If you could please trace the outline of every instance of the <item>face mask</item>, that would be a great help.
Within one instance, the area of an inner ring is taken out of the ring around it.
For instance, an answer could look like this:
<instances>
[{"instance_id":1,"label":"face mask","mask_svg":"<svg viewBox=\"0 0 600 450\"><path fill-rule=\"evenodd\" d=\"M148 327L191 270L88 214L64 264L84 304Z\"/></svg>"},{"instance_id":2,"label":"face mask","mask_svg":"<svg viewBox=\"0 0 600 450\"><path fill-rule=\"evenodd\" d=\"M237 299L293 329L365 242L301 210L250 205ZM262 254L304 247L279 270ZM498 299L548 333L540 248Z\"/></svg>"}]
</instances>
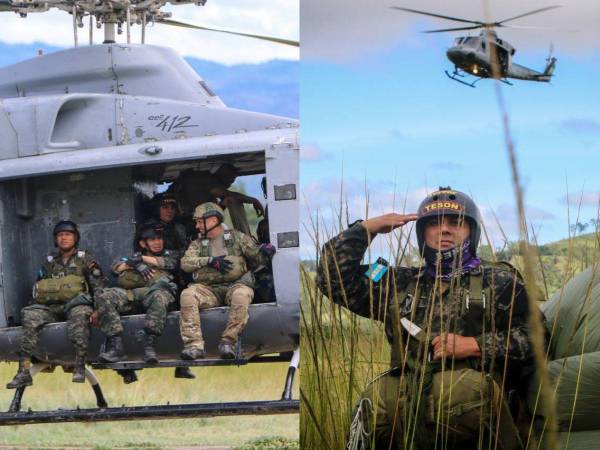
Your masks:
<instances>
[{"instance_id":1,"label":"face mask","mask_svg":"<svg viewBox=\"0 0 600 450\"><path fill-rule=\"evenodd\" d=\"M465 240L460 247L455 247L445 250L437 250L425 245L424 252L424 256L426 263L426 271L428 275L435 278L436 276L440 278L444 281L450 281L453 276L459 276L476 268L480 265L481 260L470 252L470 240ZM439 269L438 266L438 256L439 258Z\"/></svg>"}]
</instances>

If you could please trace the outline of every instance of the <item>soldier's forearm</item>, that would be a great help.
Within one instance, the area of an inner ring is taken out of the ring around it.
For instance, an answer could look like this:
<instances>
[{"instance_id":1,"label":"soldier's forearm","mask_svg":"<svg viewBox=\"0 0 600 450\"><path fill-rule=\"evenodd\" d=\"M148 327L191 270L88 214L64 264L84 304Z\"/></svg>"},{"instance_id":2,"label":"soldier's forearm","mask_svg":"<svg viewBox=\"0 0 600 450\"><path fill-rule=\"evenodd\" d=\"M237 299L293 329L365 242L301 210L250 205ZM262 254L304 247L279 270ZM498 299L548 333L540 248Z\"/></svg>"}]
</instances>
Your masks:
<instances>
[{"instance_id":1,"label":"soldier's forearm","mask_svg":"<svg viewBox=\"0 0 600 450\"><path fill-rule=\"evenodd\" d=\"M208 265L209 257L184 257L181 261L181 267L184 272L190 273L197 269L204 267Z\"/></svg>"}]
</instances>

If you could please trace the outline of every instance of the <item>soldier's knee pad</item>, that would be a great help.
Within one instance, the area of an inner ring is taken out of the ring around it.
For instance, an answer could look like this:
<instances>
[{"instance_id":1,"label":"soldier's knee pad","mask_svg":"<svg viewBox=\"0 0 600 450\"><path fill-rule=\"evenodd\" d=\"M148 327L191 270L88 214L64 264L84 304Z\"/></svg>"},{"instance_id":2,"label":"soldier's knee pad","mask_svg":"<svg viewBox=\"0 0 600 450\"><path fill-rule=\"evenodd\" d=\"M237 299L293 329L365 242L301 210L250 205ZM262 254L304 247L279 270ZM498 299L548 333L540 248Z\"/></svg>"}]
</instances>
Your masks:
<instances>
[{"instance_id":1,"label":"soldier's knee pad","mask_svg":"<svg viewBox=\"0 0 600 450\"><path fill-rule=\"evenodd\" d=\"M231 288L230 295L230 302L231 306L246 305L246 306L251 304L254 296L254 290L248 286L240 285Z\"/></svg>"},{"instance_id":2,"label":"soldier's knee pad","mask_svg":"<svg viewBox=\"0 0 600 450\"><path fill-rule=\"evenodd\" d=\"M183 291L180 296L180 302L181 308L193 306L196 306L197 304L196 296L192 290L188 288Z\"/></svg>"}]
</instances>

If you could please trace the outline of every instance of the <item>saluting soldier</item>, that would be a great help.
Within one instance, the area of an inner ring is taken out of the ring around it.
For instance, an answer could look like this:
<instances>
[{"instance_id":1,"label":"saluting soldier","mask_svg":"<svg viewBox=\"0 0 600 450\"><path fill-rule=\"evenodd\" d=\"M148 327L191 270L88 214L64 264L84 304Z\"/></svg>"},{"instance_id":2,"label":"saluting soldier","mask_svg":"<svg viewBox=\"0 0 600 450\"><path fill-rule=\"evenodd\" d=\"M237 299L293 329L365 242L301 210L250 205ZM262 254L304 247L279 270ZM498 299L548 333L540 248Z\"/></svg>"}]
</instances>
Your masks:
<instances>
[{"instance_id":1,"label":"saluting soldier","mask_svg":"<svg viewBox=\"0 0 600 450\"><path fill-rule=\"evenodd\" d=\"M177 287L173 280L173 275L179 268L179 253L165 249L162 234L162 227L155 221L149 221L141 227L137 237L141 252L136 252L130 257L125 257L114 263L111 270L118 276L118 287L105 289L95 298L100 327L107 337L107 344L104 352L98 356L101 361L109 363L118 362L124 358L122 339L123 328L119 314L143 311L146 312L144 326L145 335L144 348L144 359L147 364L156 364L158 360L155 348L158 337L162 334L166 321L168 307L175 301Z\"/></svg>"},{"instance_id":2,"label":"saluting soldier","mask_svg":"<svg viewBox=\"0 0 600 450\"><path fill-rule=\"evenodd\" d=\"M378 448L434 448L436 437L451 448L476 448L481 430L496 437L500 449L517 449L522 445L502 393L519 385L524 367L532 363L532 353L528 332L528 297L520 274L508 264L484 262L476 256L481 230L480 213L475 203L465 194L447 187L439 190L426 197L415 214L402 215L393 213L355 223L323 246L317 277L318 286L331 300L363 316L385 321L387 337L392 347L390 369L371 383L361 397L355 420L361 421L367 438L363 448L368 448L372 438ZM382 258L370 266L360 264L372 240L377 234L386 233L416 219L418 247L426 263L421 267L392 267ZM408 433L407 424L412 424L414 432ZM351 434L352 441L361 437Z\"/></svg>"},{"instance_id":3,"label":"saluting soldier","mask_svg":"<svg viewBox=\"0 0 600 450\"><path fill-rule=\"evenodd\" d=\"M75 349L75 364L72 378L73 382L81 383L85 382L85 362L90 332L90 317L93 312L93 295L106 284L101 269L97 262L83 250L78 249L80 235L77 225L68 219L56 223L53 232L54 241L57 251L47 256L39 271L33 291L32 304L22 309L21 313L22 323L22 335L19 353L19 369L13 380L7 384L7 388L16 388L33 385L29 369L30 359L36 348L40 331L48 323L66 320L68 336Z\"/></svg>"},{"instance_id":4,"label":"saluting soldier","mask_svg":"<svg viewBox=\"0 0 600 450\"><path fill-rule=\"evenodd\" d=\"M231 359L236 357L236 345L239 337L248 320L248 310L254 296L254 277L252 271L266 264L276 251L272 244L257 245L252 238L236 230L225 229L223 211L216 203L208 202L198 206L195 210L193 218L199 233L198 239L192 241L181 261L181 269L193 275L193 281L182 293L180 299L181 309L180 329L184 347L180 357L191 360L205 357L204 341L201 330L199 310L224 305L230 306L228 320L219 345L219 351L222 358Z\"/></svg>"}]
</instances>

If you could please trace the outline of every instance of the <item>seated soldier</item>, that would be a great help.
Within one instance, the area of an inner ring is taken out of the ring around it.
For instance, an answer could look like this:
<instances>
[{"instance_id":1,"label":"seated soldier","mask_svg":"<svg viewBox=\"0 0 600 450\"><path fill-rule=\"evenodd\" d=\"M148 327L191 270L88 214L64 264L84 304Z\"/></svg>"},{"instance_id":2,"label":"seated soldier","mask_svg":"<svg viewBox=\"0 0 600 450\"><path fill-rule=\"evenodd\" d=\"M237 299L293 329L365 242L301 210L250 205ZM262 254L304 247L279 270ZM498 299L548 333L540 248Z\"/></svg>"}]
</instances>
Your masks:
<instances>
[{"instance_id":1,"label":"seated soldier","mask_svg":"<svg viewBox=\"0 0 600 450\"><path fill-rule=\"evenodd\" d=\"M212 202L216 203L220 200L220 206L225 208L235 201L252 205L258 216L264 216L264 208L258 199L241 193L230 190L238 175L237 169L231 164L215 164L209 171L196 172L192 170L184 171L168 190L168 193L176 195L179 199L185 213L190 215L195 205L207 202Z\"/></svg>"},{"instance_id":2,"label":"seated soldier","mask_svg":"<svg viewBox=\"0 0 600 450\"><path fill-rule=\"evenodd\" d=\"M157 222L149 221L140 228L138 235L138 243L142 251L128 258L123 258L112 265L113 272L118 275L118 285L121 287L105 289L95 298L100 328L108 337L105 351L98 356L100 361L110 363L118 362L124 358L122 339L123 328L119 314L126 313L134 313L142 310L146 312L145 323L144 361L148 364L156 364L158 360L155 349L157 338L161 335L165 325L168 306L175 301L177 287L173 281L173 273L177 271L179 262L179 253L164 249L162 230Z\"/></svg>"},{"instance_id":3,"label":"seated soldier","mask_svg":"<svg viewBox=\"0 0 600 450\"><path fill-rule=\"evenodd\" d=\"M183 253L187 247L189 240L185 225L179 221L180 210L177 199L174 195L165 193L156 197L157 207L157 218L163 229L164 248L168 250L174 250Z\"/></svg>"},{"instance_id":4,"label":"seated soldier","mask_svg":"<svg viewBox=\"0 0 600 450\"><path fill-rule=\"evenodd\" d=\"M275 254L275 247L270 244L257 245L252 238L236 230L226 229L223 223L223 211L217 204L208 202L197 207L193 216L199 233L199 238L191 243L181 261L181 266L184 271L193 274L193 282L182 292L180 301L181 305L180 331L184 346L181 357L188 360L201 358L205 356L203 335L201 331L199 310L224 305L230 306L227 325L222 335L219 350L222 358L231 359L236 357L235 347L239 336L248 320L248 310L254 296L254 278L252 269L265 264Z\"/></svg>"},{"instance_id":5,"label":"seated soldier","mask_svg":"<svg viewBox=\"0 0 600 450\"><path fill-rule=\"evenodd\" d=\"M76 351L72 382L83 383L85 380L85 358L89 341L90 327L89 319L93 311L92 295L104 286L104 279L99 265L84 250L78 250L80 235L76 224L71 221L60 221L55 226L53 231L54 241L58 251L47 256L47 260L41 266L33 292L33 303L21 310L22 322L22 335L19 353L19 369L13 380L6 385L10 389L33 385L28 365L37 345L39 334L44 326L49 323L67 320L67 333Z\"/></svg>"}]
</instances>

